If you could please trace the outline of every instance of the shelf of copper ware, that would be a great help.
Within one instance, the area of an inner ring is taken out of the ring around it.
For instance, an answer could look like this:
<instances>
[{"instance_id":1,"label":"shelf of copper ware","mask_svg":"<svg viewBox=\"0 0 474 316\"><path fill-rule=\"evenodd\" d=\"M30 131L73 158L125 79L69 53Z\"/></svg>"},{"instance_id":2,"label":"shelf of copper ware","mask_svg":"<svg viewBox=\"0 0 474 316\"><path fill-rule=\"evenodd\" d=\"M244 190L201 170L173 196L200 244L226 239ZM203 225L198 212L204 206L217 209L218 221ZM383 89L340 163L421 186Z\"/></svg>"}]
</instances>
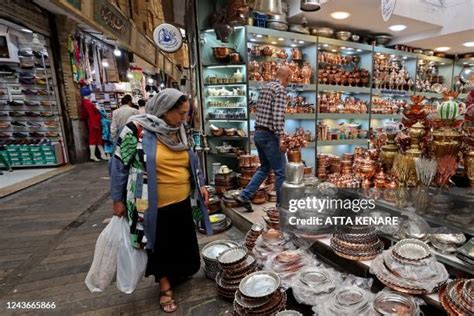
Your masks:
<instances>
[{"instance_id":1,"label":"shelf of copper ware","mask_svg":"<svg viewBox=\"0 0 474 316\"><path fill-rule=\"evenodd\" d=\"M372 95L380 96L385 97L383 96L398 97L409 97L415 94L415 92L410 90L405 90L387 89L383 89L373 88L371 91Z\"/></svg>"},{"instance_id":2,"label":"shelf of copper ware","mask_svg":"<svg viewBox=\"0 0 474 316\"><path fill-rule=\"evenodd\" d=\"M207 106L207 110L214 109L212 108L225 109L234 109L238 108L242 109L246 109L248 107L245 105L241 106Z\"/></svg>"},{"instance_id":3,"label":"shelf of copper ware","mask_svg":"<svg viewBox=\"0 0 474 316\"><path fill-rule=\"evenodd\" d=\"M344 145L367 145L369 141L368 139L339 139L337 140L318 140L317 142L317 146L325 146Z\"/></svg>"},{"instance_id":4,"label":"shelf of copper ware","mask_svg":"<svg viewBox=\"0 0 474 316\"><path fill-rule=\"evenodd\" d=\"M215 155L228 158L238 158L238 155L234 153L220 153L211 151L207 153L210 153L208 154Z\"/></svg>"},{"instance_id":5,"label":"shelf of copper ware","mask_svg":"<svg viewBox=\"0 0 474 316\"><path fill-rule=\"evenodd\" d=\"M234 83L215 83L213 84L209 83L205 83L204 86L209 87L218 86L216 87L223 86L245 86L246 84L246 82L236 82Z\"/></svg>"},{"instance_id":6,"label":"shelf of copper ware","mask_svg":"<svg viewBox=\"0 0 474 316\"><path fill-rule=\"evenodd\" d=\"M301 120L315 120L316 116L315 117L315 113L286 113L285 115L285 119L288 120L288 119ZM250 119L256 119L256 115L255 113L251 113L250 115Z\"/></svg>"},{"instance_id":7,"label":"shelf of copper ware","mask_svg":"<svg viewBox=\"0 0 474 316\"><path fill-rule=\"evenodd\" d=\"M466 225L459 224L454 222L443 220L440 214L435 214L431 215L427 214L418 214L424 218L432 227L441 226L445 226L449 228L463 232L465 234L473 236L474 234L474 227L469 227ZM469 195L469 192L473 190L472 188L450 188L450 197L455 200L456 198L469 203L474 203L474 195ZM400 214L401 211L416 212L416 209L413 207L409 207L402 209L398 207L393 203L386 201L382 199L376 199L375 203L377 207L382 208L395 214L396 215ZM358 191L353 189L339 189L340 193L353 198L359 198L363 196L362 191ZM470 199L467 202L466 199Z\"/></svg>"},{"instance_id":8,"label":"shelf of copper ware","mask_svg":"<svg viewBox=\"0 0 474 316\"><path fill-rule=\"evenodd\" d=\"M302 150L307 149L315 148L316 144L316 142L307 142L307 143L306 147L301 148ZM256 147L254 143L251 144L251 149L256 149Z\"/></svg>"},{"instance_id":9,"label":"shelf of copper ware","mask_svg":"<svg viewBox=\"0 0 474 316\"><path fill-rule=\"evenodd\" d=\"M429 247L431 251L437 259L439 261L447 265L456 269L467 273L471 275L473 274L473 270L471 266L468 265L458 258L456 257L455 253L451 254L447 254L439 252L438 250L433 247ZM396 242L400 240L394 236L386 234L380 233L378 233L380 236L393 242Z\"/></svg>"},{"instance_id":10,"label":"shelf of copper ware","mask_svg":"<svg viewBox=\"0 0 474 316\"><path fill-rule=\"evenodd\" d=\"M207 137L208 139L221 140L245 140L249 138L246 136L242 137L238 136L216 136L208 135Z\"/></svg>"},{"instance_id":11,"label":"shelf of copper ware","mask_svg":"<svg viewBox=\"0 0 474 316\"><path fill-rule=\"evenodd\" d=\"M318 92L331 91L353 93L370 94L372 90L368 87L358 87L352 86L338 85L334 85L318 84Z\"/></svg>"},{"instance_id":12,"label":"shelf of copper ware","mask_svg":"<svg viewBox=\"0 0 474 316\"><path fill-rule=\"evenodd\" d=\"M316 84L307 84L289 83L287 89L288 92L296 91L301 92L316 92ZM259 88L266 83L270 82L268 81L262 81L250 80L249 83L249 87L252 88Z\"/></svg>"},{"instance_id":13,"label":"shelf of copper ware","mask_svg":"<svg viewBox=\"0 0 474 316\"><path fill-rule=\"evenodd\" d=\"M274 46L289 46L296 41L304 41L304 43L296 43L297 47L302 47L316 45L317 37L305 34L283 31L276 30L268 28L262 28L254 26L246 26L247 30L249 34L263 35L259 38L255 38L255 41L251 41L248 43L257 44L269 44L273 41L277 41L277 44L272 44ZM279 38L283 38L283 41L277 40Z\"/></svg>"},{"instance_id":14,"label":"shelf of copper ware","mask_svg":"<svg viewBox=\"0 0 474 316\"><path fill-rule=\"evenodd\" d=\"M248 64L244 63L232 63L234 64L228 63L216 63L212 64L202 64L203 68L213 69L214 68L239 68L244 67Z\"/></svg>"},{"instance_id":15,"label":"shelf of copper ware","mask_svg":"<svg viewBox=\"0 0 474 316\"><path fill-rule=\"evenodd\" d=\"M363 119L368 120L369 118L372 119L401 119L401 115L397 114L371 114L349 113L318 113L318 120L323 119Z\"/></svg>"},{"instance_id":16,"label":"shelf of copper ware","mask_svg":"<svg viewBox=\"0 0 474 316\"><path fill-rule=\"evenodd\" d=\"M240 208L229 208L223 205L223 213L232 218L233 224L243 231L248 231L254 223L263 223L262 218L264 215L263 207L267 207L274 206L274 203L266 203L261 205L252 205L254 212L250 213L245 212ZM308 241L318 245L335 256L337 256L332 250L330 243L331 238L326 235L321 237L315 236L308 239ZM346 262L350 262L352 266L346 268L351 268L353 265L363 269L368 272L371 266L373 260L363 261L344 260ZM423 299L428 303L438 308L441 308L437 292L429 295L422 295ZM315 252L314 246L309 250ZM316 253L320 258L322 254ZM340 268L344 270L348 270L341 266ZM304 237L299 237L304 239Z\"/></svg>"},{"instance_id":17,"label":"shelf of copper ware","mask_svg":"<svg viewBox=\"0 0 474 316\"><path fill-rule=\"evenodd\" d=\"M419 95L423 96L427 99L443 99L443 95L442 93L428 92L415 92L415 95Z\"/></svg>"}]
</instances>

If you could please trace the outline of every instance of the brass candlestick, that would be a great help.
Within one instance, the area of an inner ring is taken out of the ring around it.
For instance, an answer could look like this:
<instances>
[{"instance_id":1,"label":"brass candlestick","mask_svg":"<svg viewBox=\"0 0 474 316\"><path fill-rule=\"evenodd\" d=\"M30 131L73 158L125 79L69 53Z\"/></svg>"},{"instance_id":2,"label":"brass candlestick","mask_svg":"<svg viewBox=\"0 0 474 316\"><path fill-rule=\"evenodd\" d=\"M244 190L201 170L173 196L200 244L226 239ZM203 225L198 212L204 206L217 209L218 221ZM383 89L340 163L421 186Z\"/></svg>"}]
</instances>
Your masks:
<instances>
[{"instance_id":1,"label":"brass candlestick","mask_svg":"<svg viewBox=\"0 0 474 316\"><path fill-rule=\"evenodd\" d=\"M411 157L413 158L417 158L421 157L422 153L422 152L419 145L421 139L426 133L425 126L420 122L415 123L417 124L412 125L409 129L409 134L411 141L411 146L409 150L407 150L406 154Z\"/></svg>"}]
</instances>

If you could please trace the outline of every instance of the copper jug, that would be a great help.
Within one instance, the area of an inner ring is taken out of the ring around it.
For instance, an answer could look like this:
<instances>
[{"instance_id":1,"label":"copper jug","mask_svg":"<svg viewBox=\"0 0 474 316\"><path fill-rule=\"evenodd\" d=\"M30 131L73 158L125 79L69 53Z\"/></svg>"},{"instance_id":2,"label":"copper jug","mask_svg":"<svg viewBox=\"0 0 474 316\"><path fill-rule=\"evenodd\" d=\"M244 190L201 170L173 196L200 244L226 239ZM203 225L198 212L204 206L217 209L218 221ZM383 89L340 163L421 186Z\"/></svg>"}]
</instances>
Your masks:
<instances>
[{"instance_id":1,"label":"copper jug","mask_svg":"<svg viewBox=\"0 0 474 316\"><path fill-rule=\"evenodd\" d=\"M292 59L297 61L302 60L302 53L300 49L298 48L293 48L292 51Z\"/></svg>"}]
</instances>

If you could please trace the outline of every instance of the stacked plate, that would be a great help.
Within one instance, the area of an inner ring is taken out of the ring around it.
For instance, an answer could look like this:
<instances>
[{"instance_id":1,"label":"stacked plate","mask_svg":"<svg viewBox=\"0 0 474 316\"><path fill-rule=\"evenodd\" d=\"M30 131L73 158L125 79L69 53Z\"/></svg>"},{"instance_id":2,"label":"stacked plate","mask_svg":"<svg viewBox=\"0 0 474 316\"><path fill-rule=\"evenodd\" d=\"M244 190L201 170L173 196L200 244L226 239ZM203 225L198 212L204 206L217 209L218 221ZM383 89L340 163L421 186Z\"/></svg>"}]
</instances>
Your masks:
<instances>
[{"instance_id":1,"label":"stacked plate","mask_svg":"<svg viewBox=\"0 0 474 316\"><path fill-rule=\"evenodd\" d=\"M474 238L471 238L470 240L461 247L457 249L457 253L456 255L458 258L472 266L474 266Z\"/></svg>"},{"instance_id":2,"label":"stacked plate","mask_svg":"<svg viewBox=\"0 0 474 316\"><path fill-rule=\"evenodd\" d=\"M202 250L201 254L204 260L205 265L204 266L205 275L210 279L215 280L217 274L220 270L218 266L217 257L223 252L231 248L238 247L238 245L236 242L229 240L218 240L207 244Z\"/></svg>"},{"instance_id":3,"label":"stacked plate","mask_svg":"<svg viewBox=\"0 0 474 316\"><path fill-rule=\"evenodd\" d=\"M255 256L249 255L247 247L240 246L235 248L227 249L218 256L218 265L221 270L217 275L215 279L219 295L225 298L234 299L235 292L236 292L242 279L247 275L255 271L256 267L256 261Z\"/></svg>"},{"instance_id":4,"label":"stacked plate","mask_svg":"<svg viewBox=\"0 0 474 316\"><path fill-rule=\"evenodd\" d=\"M251 230L248 231L246 235L245 241L245 245L249 251L252 251L255 245L257 238L263 233L264 227L261 223L256 223L252 225Z\"/></svg>"},{"instance_id":5,"label":"stacked plate","mask_svg":"<svg viewBox=\"0 0 474 316\"><path fill-rule=\"evenodd\" d=\"M450 282L447 286L442 288L439 293L440 301L443 307L449 315L474 315L474 279L457 279Z\"/></svg>"},{"instance_id":6,"label":"stacked plate","mask_svg":"<svg viewBox=\"0 0 474 316\"><path fill-rule=\"evenodd\" d=\"M214 235L215 234L220 233L226 230L230 227L232 222L230 218L229 218L224 214L214 214L209 216L209 220L210 220Z\"/></svg>"},{"instance_id":7,"label":"stacked plate","mask_svg":"<svg viewBox=\"0 0 474 316\"><path fill-rule=\"evenodd\" d=\"M279 312L275 315L278 316L302 316L304 315L299 312L294 310L286 310Z\"/></svg>"},{"instance_id":8,"label":"stacked plate","mask_svg":"<svg viewBox=\"0 0 474 316\"><path fill-rule=\"evenodd\" d=\"M320 314L325 315L367 315L371 312L373 295L367 291L355 286L344 286L335 290L331 296L322 304L318 306L322 310L319 310ZM315 312L318 312L314 309Z\"/></svg>"},{"instance_id":9,"label":"stacked plate","mask_svg":"<svg viewBox=\"0 0 474 316\"><path fill-rule=\"evenodd\" d=\"M280 279L276 273L269 271L259 271L247 275L240 283L238 290L235 294L234 307L234 311L236 315L273 315L285 309L286 306L287 296L285 292L280 286Z\"/></svg>"},{"instance_id":10,"label":"stacked plate","mask_svg":"<svg viewBox=\"0 0 474 316\"><path fill-rule=\"evenodd\" d=\"M435 233L430 234L430 240L433 247L438 251L442 253L452 253L456 252L457 248L467 241L465 235L461 233L454 233L447 228L443 227L437 229Z\"/></svg>"},{"instance_id":11,"label":"stacked plate","mask_svg":"<svg viewBox=\"0 0 474 316\"><path fill-rule=\"evenodd\" d=\"M290 282L295 274L299 271L305 266L307 261L304 253L300 250L286 250L272 257L269 261L267 265L268 268L278 274L282 281L284 287L291 286Z\"/></svg>"},{"instance_id":12,"label":"stacked plate","mask_svg":"<svg viewBox=\"0 0 474 316\"><path fill-rule=\"evenodd\" d=\"M372 262L371 267L371 272L376 275L379 280L388 287L397 291L410 294L418 295L431 293L436 291L445 284L449 276L445 267L432 256L428 245L423 242L416 239L406 239L399 242L389 250L385 251Z\"/></svg>"},{"instance_id":13,"label":"stacked plate","mask_svg":"<svg viewBox=\"0 0 474 316\"><path fill-rule=\"evenodd\" d=\"M322 303L333 293L336 288L336 283L341 281L339 274L334 274L331 270L312 267L306 267L298 273L293 286L292 287L293 294L297 300L297 301L307 305L317 305Z\"/></svg>"},{"instance_id":14,"label":"stacked plate","mask_svg":"<svg viewBox=\"0 0 474 316\"><path fill-rule=\"evenodd\" d=\"M418 305L412 297L399 293L389 290L385 289L377 294L373 302L373 308L378 314L376 315L393 315L416 316L420 316L420 309Z\"/></svg>"},{"instance_id":15,"label":"stacked plate","mask_svg":"<svg viewBox=\"0 0 474 316\"><path fill-rule=\"evenodd\" d=\"M376 234L375 227L371 226L338 226L331 241L331 246L335 253L340 256L347 259L361 261L373 259L382 252L384 246Z\"/></svg>"},{"instance_id":16,"label":"stacked plate","mask_svg":"<svg viewBox=\"0 0 474 316\"><path fill-rule=\"evenodd\" d=\"M267 216L264 217L265 222L266 222L268 230L269 229L278 229L279 227L279 212L277 207L266 207L268 208L264 208L264 212L265 212Z\"/></svg>"}]
</instances>

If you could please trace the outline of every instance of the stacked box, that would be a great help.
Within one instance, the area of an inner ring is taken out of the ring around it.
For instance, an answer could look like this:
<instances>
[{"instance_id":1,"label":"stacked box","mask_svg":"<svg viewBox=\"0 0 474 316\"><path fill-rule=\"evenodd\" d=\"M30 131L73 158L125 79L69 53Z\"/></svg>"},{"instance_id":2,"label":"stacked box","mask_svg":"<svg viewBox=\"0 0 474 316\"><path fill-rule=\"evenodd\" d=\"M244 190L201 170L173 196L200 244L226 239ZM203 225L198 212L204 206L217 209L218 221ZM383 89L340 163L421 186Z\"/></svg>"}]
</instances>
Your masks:
<instances>
[{"instance_id":1,"label":"stacked box","mask_svg":"<svg viewBox=\"0 0 474 316\"><path fill-rule=\"evenodd\" d=\"M56 165L57 161L54 149L52 145L6 145L6 157L10 161L12 166L19 166L52 165Z\"/></svg>"}]
</instances>

